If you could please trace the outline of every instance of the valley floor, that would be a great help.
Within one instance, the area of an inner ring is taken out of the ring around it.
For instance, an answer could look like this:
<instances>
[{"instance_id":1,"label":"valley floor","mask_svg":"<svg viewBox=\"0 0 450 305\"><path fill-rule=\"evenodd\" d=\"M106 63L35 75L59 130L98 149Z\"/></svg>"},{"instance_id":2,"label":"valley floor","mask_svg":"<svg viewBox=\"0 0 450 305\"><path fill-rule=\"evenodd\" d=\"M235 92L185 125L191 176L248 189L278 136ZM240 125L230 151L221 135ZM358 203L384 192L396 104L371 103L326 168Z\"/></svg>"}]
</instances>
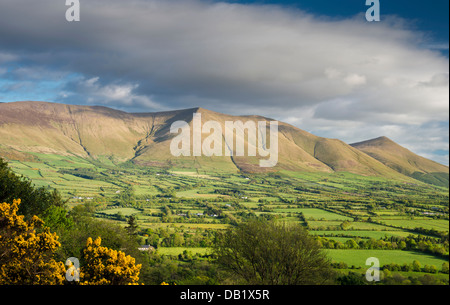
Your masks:
<instances>
[{"instance_id":1,"label":"valley floor","mask_svg":"<svg viewBox=\"0 0 450 305\"><path fill-rule=\"evenodd\" d=\"M449 188L434 186L420 182L394 181L376 177L361 176L347 173L317 174L284 172L273 174L216 173L178 169L146 168L127 163L118 165L97 162L75 157L37 154L35 162L10 160L9 165L16 172L32 179L35 185L58 189L67 200L70 208L83 204L89 204L94 208L96 217L126 225L131 215L135 217L142 243L150 245L161 255L178 257L187 251L193 255L206 256L214 240L214 231L223 230L238 222L255 217L303 225L321 243L337 270L367 270L366 258L377 257L381 267L391 264L404 266L404 273L411 272L407 266L419 262L420 271L448 280Z\"/></svg>"}]
</instances>

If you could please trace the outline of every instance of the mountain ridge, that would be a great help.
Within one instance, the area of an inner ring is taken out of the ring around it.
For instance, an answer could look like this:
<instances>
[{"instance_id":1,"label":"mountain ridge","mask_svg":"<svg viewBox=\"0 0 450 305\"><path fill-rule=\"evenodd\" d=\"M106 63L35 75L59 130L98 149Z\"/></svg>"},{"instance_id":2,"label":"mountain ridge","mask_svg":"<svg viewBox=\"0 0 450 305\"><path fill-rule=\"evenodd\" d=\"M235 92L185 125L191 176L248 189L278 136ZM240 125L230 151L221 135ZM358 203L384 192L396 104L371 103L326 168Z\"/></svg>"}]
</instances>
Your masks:
<instances>
[{"instance_id":1,"label":"mountain ridge","mask_svg":"<svg viewBox=\"0 0 450 305\"><path fill-rule=\"evenodd\" d=\"M398 144L387 137L385 136L351 144L350 145L362 151L398 172L410 177L426 182L434 184L448 187L448 176L449 168L432 160L427 159L412 152L406 148Z\"/></svg>"},{"instance_id":2,"label":"mountain ridge","mask_svg":"<svg viewBox=\"0 0 450 305\"><path fill-rule=\"evenodd\" d=\"M278 122L278 135L279 153L277 166L271 169L259 168L258 163L261 157L234 156L228 157L219 157L193 156L178 158L170 155L170 142L176 135L169 132L173 122L183 120L192 128L193 113L201 114L202 123L212 120L218 122L222 129L226 121L264 121L268 124L272 119L256 115L245 115L239 116L224 114L199 107L178 110L142 113L130 113L102 106L69 105L56 103L24 101L0 104L0 154L19 155L35 152L77 156L96 159L107 158L120 162L131 161L139 165L232 171L257 172L265 172L281 170L315 172L348 172L364 175L382 176L395 179L406 179L417 176L410 168L407 172L405 165L408 161L401 159L402 154L411 160L421 160L419 173L428 174L438 172L448 173L448 167L442 165L434 166L435 162L416 155L385 137L365 141L349 145L338 139L330 139L317 136L284 122ZM395 151L382 157L377 149L377 143L384 142L383 147ZM245 136L242 140L248 148L248 140ZM203 140L211 134L202 133ZM225 139L222 133L217 140Z\"/></svg>"}]
</instances>

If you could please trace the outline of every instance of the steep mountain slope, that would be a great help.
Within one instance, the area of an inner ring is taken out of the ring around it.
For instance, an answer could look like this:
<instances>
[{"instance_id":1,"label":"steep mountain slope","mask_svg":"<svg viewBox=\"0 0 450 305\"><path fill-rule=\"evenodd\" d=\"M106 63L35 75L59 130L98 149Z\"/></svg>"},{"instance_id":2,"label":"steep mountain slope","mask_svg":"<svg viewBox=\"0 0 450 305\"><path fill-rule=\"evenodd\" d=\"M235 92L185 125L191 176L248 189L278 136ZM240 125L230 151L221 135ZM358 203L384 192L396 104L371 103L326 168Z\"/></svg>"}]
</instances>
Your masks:
<instances>
[{"instance_id":1,"label":"steep mountain slope","mask_svg":"<svg viewBox=\"0 0 450 305\"><path fill-rule=\"evenodd\" d=\"M281 122L280 132L297 145L302 148L313 157L329 167L333 171L345 171L365 175L383 175L389 177L398 177L398 175L381 163L364 153L337 139L331 139L315 136L297 128Z\"/></svg>"},{"instance_id":2,"label":"steep mountain slope","mask_svg":"<svg viewBox=\"0 0 450 305\"><path fill-rule=\"evenodd\" d=\"M139 165L196 169L206 171L216 171L235 172L239 170L250 172L263 172L280 170L314 172L325 172L344 171L364 175L384 176L390 178L408 179L397 168L367 154L359 147L355 148L337 139L329 139L316 136L286 123L278 122L278 162L274 168L259 167L259 160L269 158L261 155L256 143L249 140L249 131L238 125L233 135L233 144L226 136L226 123L240 121L257 127L254 136L258 138L263 131L258 129L258 122L266 122L266 143L263 143L265 149L270 148L269 126L272 119L256 116L232 116L200 108L152 113L128 113L103 107L69 105L41 102L0 103L0 155L22 158L34 158L29 152L35 152L77 156L102 160L106 158L115 162L122 162L130 160ZM221 144L222 156L193 156L193 131L198 124L193 119L194 113L201 118L200 128L208 121L215 121L219 131L206 129L201 132L202 144L207 139ZM175 121L185 121L190 130L190 155L177 157L171 154L170 145L177 134L169 132ZM244 156L236 156L236 146L239 141L244 142L245 152ZM257 152L256 156L248 156L248 149L253 147ZM224 154L227 150L233 152L231 157ZM401 165L404 160L393 160Z\"/></svg>"},{"instance_id":3,"label":"steep mountain slope","mask_svg":"<svg viewBox=\"0 0 450 305\"><path fill-rule=\"evenodd\" d=\"M160 126L170 122L171 118L179 116L183 112L176 111L168 113L148 114L135 115L103 107L79 106L40 102L18 102L0 104L0 144L21 151L76 155L84 157L98 157L103 156L114 157L121 161L133 158L148 138L153 137L155 132Z\"/></svg>"},{"instance_id":4,"label":"steep mountain slope","mask_svg":"<svg viewBox=\"0 0 450 305\"><path fill-rule=\"evenodd\" d=\"M240 121L244 123L251 121L258 127L258 122L266 122L266 136L269 140L269 126L271 119L259 116L232 116L200 108L196 108L194 112L201 115L201 120L203 124L209 121L219 122L222 132L217 140L226 142L222 147L223 157L187 157L171 159L172 164L180 166L202 168L209 167L216 170L233 165L241 170L251 172L262 172L282 169L294 171L321 172L346 171L364 175L382 175L390 177L400 177L397 173L369 156L339 140L329 139L318 137L283 122L278 122L278 165L274 168L260 168L259 160L268 158L260 157L258 152L256 157L236 156L236 145L233 145L233 157L225 157L225 148L231 146L225 140L225 123ZM139 161L146 160L151 162L157 160L163 161L167 159L169 148L168 140L155 143L149 143L135 160ZM243 138L238 132L234 132L235 142L242 140L245 145L246 149L250 146L247 132ZM210 133L202 133L202 139L209 137ZM194 129L192 119L188 120L190 128Z\"/></svg>"},{"instance_id":5,"label":"steep mountain slope","mask_svg":"<svg viewBox=\"0 0 450 305\"><path fill-rule=\"evenodd\" d=\"M427 182L448 187L449 181L449 167L440 164L420 156L403 147L386 137L380 137L378 138L352 144L351 145L378 160L387 166L405 175Z\"/></svg>"}]
</instances>

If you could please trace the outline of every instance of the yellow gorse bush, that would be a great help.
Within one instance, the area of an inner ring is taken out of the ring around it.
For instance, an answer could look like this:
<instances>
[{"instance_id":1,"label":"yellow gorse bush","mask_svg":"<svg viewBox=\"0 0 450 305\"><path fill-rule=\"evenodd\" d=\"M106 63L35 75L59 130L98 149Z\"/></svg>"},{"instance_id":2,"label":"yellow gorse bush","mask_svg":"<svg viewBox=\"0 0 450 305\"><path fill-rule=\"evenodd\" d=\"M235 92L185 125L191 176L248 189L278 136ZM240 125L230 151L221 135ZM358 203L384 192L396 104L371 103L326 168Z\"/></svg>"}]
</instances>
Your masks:
<instances>
[{"instance_id":1,"label":"yellow gorse bush","mask_svg":"<svg viewBox=\"0 0 450 305\"><path fill-rule=\"evenodd\" d=\"M56 233L51 233L49 228L43 226L44 222L39 217L35 216L29 221L25 221L23 215L17 215L21 200L14 200L12 204L0 203L0 285L55 285L67 283L66 278L66 270L64 264L53 259L54 252L61 246ZM71 268L68 273L73 277L76 271L80 278L75 281L85 285L125 285L138 283L141 265L136 265L134 258L120 251L101 246L101 238L99 237L94 241L89 237L82 254L83 266L79 269ZM38 234L36 228L40 229Z\"/></svg>"},{"instance_id":2,"label":"yellow gorse bush","mask_svg":"<svg viewBox=\"0 0 450 305\"><path fill-rule=\"evenodd\" d=\"M54 253L60 245L58 237L55 233L51 233L48 227L42 227L44 223L41 219L35 216L29 221L25 221L23 215L16 215L21 201L15 199L12 204L4 203L0 203L0 284L27 284L48 285L63 284L65 277L65 268L63 262L57 262L52 258ZM41 228L40 233L36 233L36 228Z\"/></svg>"},{"instance_id":3,"label":"yellow gorse bush","mask_svg":"<svg viewBox=\"0 0 450 305\"><path fill-rule=\"evenodd\" d=\"M83 251L83 258L85 262L80 273L81 279L81 284L94 285L121 285L138 284L140 270L143 265L135 265L135 259L121 251L114 250L106 247L101 246L101 239L99 236L94 242L92 238L88 238L85 249Z\"/></svg>"}]
</instances>

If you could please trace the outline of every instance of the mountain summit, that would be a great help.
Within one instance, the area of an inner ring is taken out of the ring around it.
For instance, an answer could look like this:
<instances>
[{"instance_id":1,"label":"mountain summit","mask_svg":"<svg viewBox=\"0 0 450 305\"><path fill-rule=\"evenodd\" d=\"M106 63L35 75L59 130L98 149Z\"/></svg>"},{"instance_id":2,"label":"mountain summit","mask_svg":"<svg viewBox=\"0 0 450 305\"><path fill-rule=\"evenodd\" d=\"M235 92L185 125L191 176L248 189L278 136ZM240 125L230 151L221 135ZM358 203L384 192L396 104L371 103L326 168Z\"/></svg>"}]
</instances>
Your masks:
<instances>
[{"instance_id":1,"label":"mountain summit","mask_svg":"<svg viewBox=\"0 0 450 305\"><path fill-rule=\"evenodd\" d=\"M381 137L369 140L352 144L350 145L362 151L400 173L427 182L439 185L448 186L448 178L449 168L446 166L420 156L403 147L386 137Z\"/></svg>"},{"instance_id":2,"label":"mountain summit","mask_svg":"<svg viewBox=\"0 0 450 305\"><path fill-rule=\"evenodd\" d=\"M448 175L448 167L418 156L385 137L349 145L339 140L319 137L283 122L278 122L278 162L276 167L267 169L257 166L260 158L244 156L201 156L175 157L170 152L170 143L176 135L170 132L172 124L177 121L183 121L192 127L193 113L201 114L202 122L214 121L223 127L226 121L238 121L269 122L274 120L259 116L234 116L220 113L201 108L151 113L128 113L104 107L94 106L81 106L42 102L0 103L0 154L18 158L29 156L34 152L61 155L72 155L100 160L108 159L117 162L131 161L138 165L197 169L206 171L251 172L262 172L278 170L314 172L349 172L357 174L409 179L405 176L419 178L431 174ZM248 135L243 140L248 145ZM203 132L203 139L210 134Z\"/></svg>"}]
</instances>

